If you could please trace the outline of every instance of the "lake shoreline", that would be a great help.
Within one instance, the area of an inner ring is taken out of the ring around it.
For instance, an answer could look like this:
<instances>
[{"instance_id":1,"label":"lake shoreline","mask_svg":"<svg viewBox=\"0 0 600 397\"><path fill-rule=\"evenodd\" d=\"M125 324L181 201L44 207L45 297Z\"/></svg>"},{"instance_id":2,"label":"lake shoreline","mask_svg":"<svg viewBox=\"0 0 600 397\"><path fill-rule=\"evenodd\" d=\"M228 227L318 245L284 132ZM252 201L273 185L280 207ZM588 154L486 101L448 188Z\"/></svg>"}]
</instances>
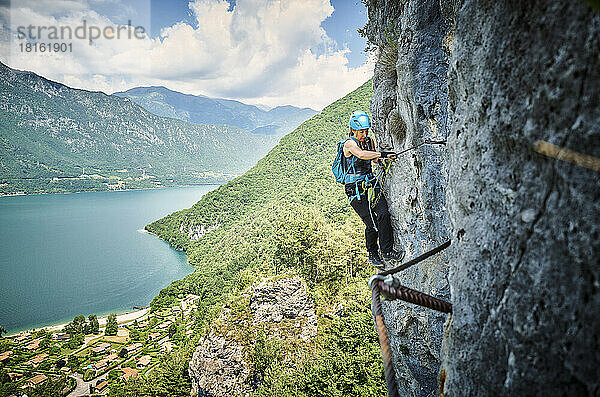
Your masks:
<instances>
[{"instance_id":1,"label":"lake shoreline","mask_svg":"<svg viewBox=\"0 0 600 397\"><path fill-rule=\"evenodd\" d=\"M60 195L79 194L83 193L104 192L118 192L133 191L156 190L174 188L198 187L201 186L220 186L228 182L222 183L205 183L186 185L166 186L156 187L140 188L124 189L114 190L110 189L104 190L89 190L73 192L42 193L26 193L22 192L12 193L0 193L0 198L5 197L37 196L40 195Z\"/></svg>"},{"instance_id":2,"label":"lake shoreline","mask_svg":"<svg viewBox=\"0 0 600 397\"><path fill-rule=\"evenodd\" d=\"M120 313L114 312L117 316L117 324L124 324L140 319L150 312L150 308L145 309L133 310ZM54 324L38 327L31 328L24 330L8 333L3 337L9 337L17 335L21 333L29 333L38 331L43 329L49 332L53 332L60 331L70 322L64 323ZM98 321L101 328L106 325L109 314L107 315L98 316ZM87 316L86 319L87 322Z\"/></svg>"}]
</instances>

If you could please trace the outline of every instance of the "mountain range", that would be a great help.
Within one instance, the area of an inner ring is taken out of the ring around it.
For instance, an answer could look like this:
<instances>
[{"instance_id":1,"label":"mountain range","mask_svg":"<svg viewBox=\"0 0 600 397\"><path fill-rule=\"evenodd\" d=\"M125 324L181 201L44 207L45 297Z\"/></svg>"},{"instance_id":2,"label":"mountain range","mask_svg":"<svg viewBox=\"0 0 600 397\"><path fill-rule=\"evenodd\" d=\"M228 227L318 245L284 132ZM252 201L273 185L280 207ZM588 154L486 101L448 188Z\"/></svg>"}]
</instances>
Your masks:
<instances>
[{"instance_id":1,"label":"mountain range","mask_svg":"<svg viewBox=\"0 0 600 397\"><path fill-rule=\"evenodd\" d=\"M276 144L276 137L250 133L236 126L193 123L151 113L129 99L103 93L71 88L27 71L19 71L0 63L0 194L61 192L133 188L204 183L222 183L250 168ZM277 110L272 114L287 113L283 110Z\"/></svg>"},{"instance_id":2,"label":"mountain range","mask_svg":"<svg viewBox=\"0 0 600 397\"><path fill-rule=\"evenodd\" d=\"M230 99L211 98L206 96L185 94L171 90L161 86L152 86L150 87L137 87L121 92L117 92L112 95L130 99L147 110L157 115L174 118L195 123L208 124L226 124L250 131L257 134L282 136L292 131L303 122L318 112L310 108L300 108L290 105L280 106L267 110Z\"/></svg>"}]
</instances>

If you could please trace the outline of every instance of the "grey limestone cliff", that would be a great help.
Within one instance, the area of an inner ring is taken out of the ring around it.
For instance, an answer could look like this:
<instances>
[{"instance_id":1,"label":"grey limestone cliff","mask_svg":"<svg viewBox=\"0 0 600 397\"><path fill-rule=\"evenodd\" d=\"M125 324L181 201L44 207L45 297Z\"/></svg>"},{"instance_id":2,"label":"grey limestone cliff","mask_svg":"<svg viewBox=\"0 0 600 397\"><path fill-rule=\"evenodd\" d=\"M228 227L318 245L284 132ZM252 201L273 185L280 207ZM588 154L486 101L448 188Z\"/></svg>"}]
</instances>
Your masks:
<instances>
[{"instance_id":1,"label":"grey limestone cliff","mask_svg":"<svg viewBox=\"0 0 600 397\"><path fill-rule=\"evenodd\" d=\"M455 16L455 40L448 82L453 119L449 143L449 212L455 234L463 235L452 247L450 277L454 315L447 328L443 361L447 376L445 388L447 395L489 394L522 395L598 395L600 391L600 293L599 235L600 229L600 173L539 155L533 149L537 139L600 158L600 15L583 2L533 2L505 4L486 1L464 3Z\"/></svg>"},{"instance_id":2,"label":"grey limestone cliff","mask_svg":"<svg viewBox=\"0 0 600 397\"><path fill-rule=\"evenodd\" d=\"M445 142L448 132L448 91L446 86L447 56L444 50L442 39L451 29L441 13L439 3L434 1L390 2L376 1L369 5L369 23L366 28L370 41L378 45L380 53L374 76L374 95L371 109L373 116L373 128L379 148L398 152L421 144L427 140ZM408 258L417 256L450 239L450 224L446 208L445 194L448 183L447 150L444 144L427 144L401 155L392 167L385 183L386 196L392 216L396 243L406 249ZM442 328L447 316L421 307L397 301L383 302L384 314L393 352L399 393L404 396L427 396L435 394L441 357ZM448 282L448 259L442 254L404 272L400 276L404 285L444 299L450 300L450 290Z\"/></svg>"},{"instance_id":3,"label":"grey limestone cliff","mask_svg":"<svg viewBox=\"0 0 600 397\"><path fill-rule=\"evenodd\" d=\"M453 245L440 256L403 275L405 285L453 301L453 312L440 332L444 316L407 304L385 302L385 314L393 349L399 388L401 395L568 395L600 395L600 265L598 259L600 248L600 176L599 172L539 154L535 149L536 141L544 141L588 155L600 158L600 15L584 2L406 1L378 0L368 2L370 20L365 30L371 42L381 48L374 79L373 128L380 147L397 151L417 144L428 138L447 139L447 146L424 146L398 159L385 186L394 222L397 243L407 247L410 257L450 237Z\"/></svg>"}]
</instances>

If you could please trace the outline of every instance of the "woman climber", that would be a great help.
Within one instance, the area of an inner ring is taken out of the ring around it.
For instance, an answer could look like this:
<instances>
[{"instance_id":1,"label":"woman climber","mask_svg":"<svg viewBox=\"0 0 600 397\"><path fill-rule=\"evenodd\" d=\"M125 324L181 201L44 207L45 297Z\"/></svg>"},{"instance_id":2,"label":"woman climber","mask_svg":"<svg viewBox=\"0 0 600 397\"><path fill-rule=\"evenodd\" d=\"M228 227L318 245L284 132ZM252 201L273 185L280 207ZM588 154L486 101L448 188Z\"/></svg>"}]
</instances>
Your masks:
<instances>
[{"instance_id":1,"label":"woman climber","mask_svg":"<svg viewBox=\"0 0 600 397\"><path fill-rule=\"evenodd\" d=\"M344 176L345 191L352 207L366 225L365 233L366 245L369 256L369 262L374 266L380 268L385 266L384 261L400 261L404 256L404 250L396 251L393 247L393 232L387 202L381 191L382 188L379 177L374 175L372 169L372 162L383 166L384 158L389 163L397 158L396 152L374 151L375 146L372 138L368 137L368 131L371 126L369 117L364 111L354 111L349 120L349 136L343 144L342 166L345 171ZM381 256L378 254L381 247Z\"/></svg>"}]
</instances>

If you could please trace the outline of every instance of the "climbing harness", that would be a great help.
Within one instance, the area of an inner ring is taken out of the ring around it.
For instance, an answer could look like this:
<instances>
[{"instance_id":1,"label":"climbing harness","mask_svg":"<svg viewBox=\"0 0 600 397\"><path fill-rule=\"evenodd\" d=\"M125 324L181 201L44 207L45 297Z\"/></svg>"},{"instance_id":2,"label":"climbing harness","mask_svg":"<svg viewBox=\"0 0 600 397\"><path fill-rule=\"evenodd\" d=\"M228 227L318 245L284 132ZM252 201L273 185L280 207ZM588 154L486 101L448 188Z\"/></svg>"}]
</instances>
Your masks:
<instances>
[{"instance_id":1,"label":"climbing harness","mask_svg":"<svg viewBox=\"0 0 600 397\"><path fill-rule=\"evenodd\" d=\"M438 253L451 245L450 240L437 247L391 270L385 271L371 277L368 284L372 292L372 303L371 307L373 315L381 349L387 388L389 397L399 397L392 359L392 355L386 328L383 317L383 313L381 301L381 293L388 299L400 299L405 301L445 313L452 313L452 304L448 302L416 290L400 285L400 279L395 277L394 274L406 269Z\"/></svg>"},{"instance_id":2,"label":"climbing harness","mask_svg":"<svg viewBox=\"0 0 600 397\"><path fill-rule=\"evenodd\" d=\"M367 198L370 204L370 208L374 208L378 202L381 196L383 189L383 184L392 164L392 160L388 158L381 159L380 169L376 176L373 178L374 182L372 183L363 180L363 190L367 192ZM375 193L377 185L380 188Z\"/></svg>"}]
</instances>

